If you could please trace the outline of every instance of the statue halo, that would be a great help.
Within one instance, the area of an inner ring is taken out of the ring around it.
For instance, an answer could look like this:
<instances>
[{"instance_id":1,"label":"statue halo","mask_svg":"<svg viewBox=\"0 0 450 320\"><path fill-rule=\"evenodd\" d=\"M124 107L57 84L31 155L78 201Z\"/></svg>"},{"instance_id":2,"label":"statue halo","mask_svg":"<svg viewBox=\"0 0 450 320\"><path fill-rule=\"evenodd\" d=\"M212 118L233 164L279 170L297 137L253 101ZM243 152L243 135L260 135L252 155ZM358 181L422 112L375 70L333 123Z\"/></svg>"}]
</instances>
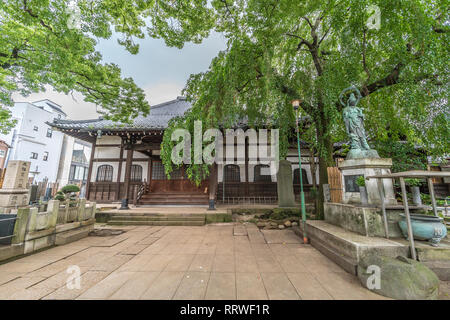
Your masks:
<instances>
[{"instance_id":1,"label":"statue halo","mask_svg":"<svg viewBox=\"0 0 450 320\"><path fill-rule=\"evenodd\" d=\"M360 92L355 85L353 85L347 88L342 91L339 97L339 100L342 105L342 106L346 107L346 105L342 100L344 94L350 91L353 91L357 93L357 97L356 95L357 100L356 105L357 105L362 97Z\"/></svg>"}]
</instances>

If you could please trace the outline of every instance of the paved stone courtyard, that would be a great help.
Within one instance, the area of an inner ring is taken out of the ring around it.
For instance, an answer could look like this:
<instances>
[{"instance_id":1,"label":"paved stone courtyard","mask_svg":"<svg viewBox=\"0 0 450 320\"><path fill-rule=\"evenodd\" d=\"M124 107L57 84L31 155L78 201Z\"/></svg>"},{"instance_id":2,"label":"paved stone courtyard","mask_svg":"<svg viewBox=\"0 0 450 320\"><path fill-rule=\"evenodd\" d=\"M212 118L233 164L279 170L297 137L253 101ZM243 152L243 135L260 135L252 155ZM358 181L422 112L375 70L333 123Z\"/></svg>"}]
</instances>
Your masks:
<instances>
[{"instance_id":1,"label":"paved stone courtyard","mask_svg":"<svg viewBox=\"0 0 450 320\"><path fill-rule=\"evenodd\" d=\"M362 287L355 276L350 275L311 246L302 244L299 238L290 230L269 230L261 232L255 225L243 225L224 224L198 227L154 227L150 226L120 227L127 232L119 235L103 237L91 236L67 245L56 247L7 263L0 265L0 299L284 299L380 299L384 298ZM82 272L80 289L68 289L66 283L68 276L67 267L77 265Z\"/></svg>"}]
</instances>

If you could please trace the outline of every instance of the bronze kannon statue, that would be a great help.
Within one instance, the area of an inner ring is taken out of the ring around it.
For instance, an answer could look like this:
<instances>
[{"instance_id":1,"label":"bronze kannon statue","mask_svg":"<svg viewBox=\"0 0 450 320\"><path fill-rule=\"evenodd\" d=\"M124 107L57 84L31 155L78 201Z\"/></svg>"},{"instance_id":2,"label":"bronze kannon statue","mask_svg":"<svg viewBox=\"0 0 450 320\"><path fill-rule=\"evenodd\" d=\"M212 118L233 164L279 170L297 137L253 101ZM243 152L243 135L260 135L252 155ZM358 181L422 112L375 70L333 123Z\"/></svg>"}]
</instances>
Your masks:
<instances>
[{"instance_id":1,"label":"bronze kannon statue","mask_svg":"<svg viewBox=\"0 0 450 320\"><path fill-rule=\"evenodd\" d=\"M349 137L351 145L350 146L351 149L346 159L354 158L379 157L376 151L370 148L367 142L367 138L364 127L364 117L362 109L357 106L362 97L360 91L354 86L344 89L340 95L339 100L344 107L343 116L347 134ZM343 102L343 95L350 91L352 91L346 103Z\"/></svg>"}]
</instances>

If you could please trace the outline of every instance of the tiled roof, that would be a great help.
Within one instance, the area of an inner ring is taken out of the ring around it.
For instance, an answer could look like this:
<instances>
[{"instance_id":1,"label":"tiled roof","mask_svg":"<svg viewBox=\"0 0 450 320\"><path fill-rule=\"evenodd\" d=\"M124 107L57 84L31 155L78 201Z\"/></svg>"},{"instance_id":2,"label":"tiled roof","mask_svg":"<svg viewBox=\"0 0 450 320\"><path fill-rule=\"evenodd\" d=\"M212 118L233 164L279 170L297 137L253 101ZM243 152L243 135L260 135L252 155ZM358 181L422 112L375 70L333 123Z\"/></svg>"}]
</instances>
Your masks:
<instances>
[{"instance_id":1,"label":"tiled roof","mask_svg":"<svg viewBox=\"0 0 450 320\"><path fill-rule=\"evenodd\" d=\"M104 119L102 118L87 120L67 120L55 119L53 123L47 123L54 128L64 129L68 130L73 129L84 131L111 130L117 131L137 129L158 130L167 128L169 122L173 117L182 116L185 112L191 108L191 104L183 97L179 97L175 100L156 105L151 107L148 116L143 116L141 115L134 119L132 124L122 123Z\"/></svg>"}]
</instances>

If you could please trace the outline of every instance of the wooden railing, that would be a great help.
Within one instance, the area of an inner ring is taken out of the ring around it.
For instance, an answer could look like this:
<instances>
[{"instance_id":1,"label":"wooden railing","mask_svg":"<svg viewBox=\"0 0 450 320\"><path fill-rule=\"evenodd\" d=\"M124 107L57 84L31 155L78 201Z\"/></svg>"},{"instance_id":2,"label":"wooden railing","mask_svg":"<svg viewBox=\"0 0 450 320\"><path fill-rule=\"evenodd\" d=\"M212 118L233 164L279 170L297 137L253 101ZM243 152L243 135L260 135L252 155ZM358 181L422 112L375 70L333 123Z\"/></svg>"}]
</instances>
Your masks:
<instances>
[{"instance_id":1,"label":"wooden railing","mask_svg":"<svg viewBox=\"0 0 450 320\"><path fill-rule=\"evenodd\" d=\"M135 196L133 202L134 205L137 205L143 194L144 194L147 192L148 186L146 182L145 181L140 185L135 185L136 190L134 193Z\"/></svg>"}]
</instances>

